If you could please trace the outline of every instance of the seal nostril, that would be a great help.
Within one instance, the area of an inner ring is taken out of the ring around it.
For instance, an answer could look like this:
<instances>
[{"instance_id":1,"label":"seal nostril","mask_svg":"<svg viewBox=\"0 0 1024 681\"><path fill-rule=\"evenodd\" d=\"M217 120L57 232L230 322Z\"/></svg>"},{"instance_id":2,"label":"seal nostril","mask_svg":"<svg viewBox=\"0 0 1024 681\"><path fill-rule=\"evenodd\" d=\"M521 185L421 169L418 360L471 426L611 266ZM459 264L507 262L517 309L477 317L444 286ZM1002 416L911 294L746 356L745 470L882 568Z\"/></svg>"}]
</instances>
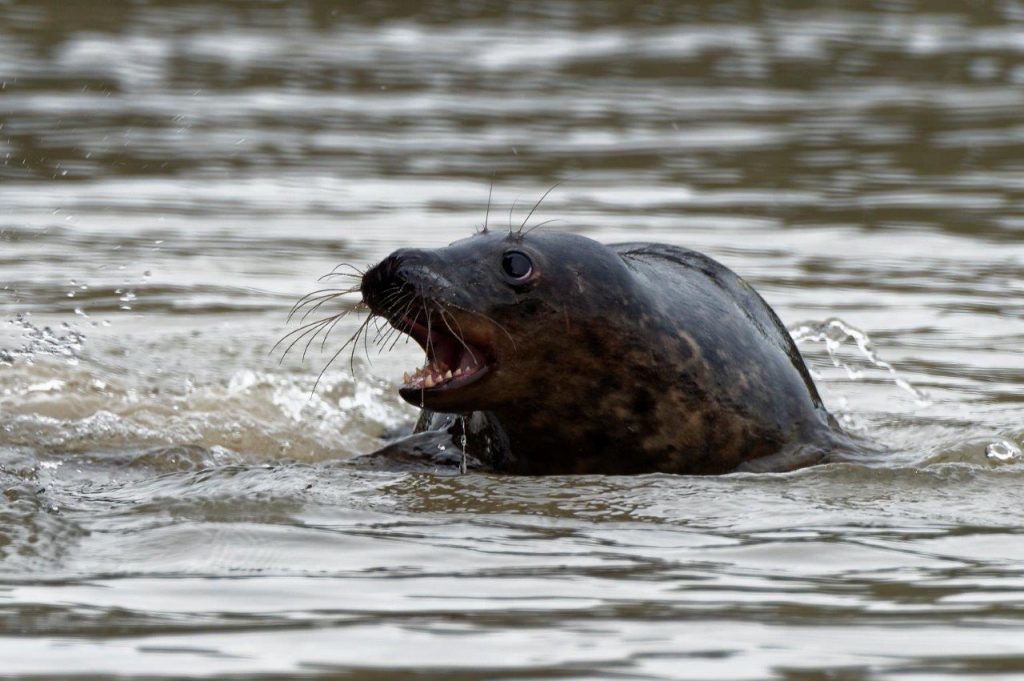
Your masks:
<instances>
[{"instance_id":1,"label":"seal nostril","mask_svg":"<svg viewBox=\"0 0 1024 681\"><path fill-rule=\"evenodd\" d=\"M387 306L394 306L397 292L402 289L417 288L431 278L424 276L422 264L426 257L424 251L417 249L400 249L395 251L365 273L360 284L360 289L364 302L373 310L379 314L386 311Z\"/></svg>"}]
</instances>

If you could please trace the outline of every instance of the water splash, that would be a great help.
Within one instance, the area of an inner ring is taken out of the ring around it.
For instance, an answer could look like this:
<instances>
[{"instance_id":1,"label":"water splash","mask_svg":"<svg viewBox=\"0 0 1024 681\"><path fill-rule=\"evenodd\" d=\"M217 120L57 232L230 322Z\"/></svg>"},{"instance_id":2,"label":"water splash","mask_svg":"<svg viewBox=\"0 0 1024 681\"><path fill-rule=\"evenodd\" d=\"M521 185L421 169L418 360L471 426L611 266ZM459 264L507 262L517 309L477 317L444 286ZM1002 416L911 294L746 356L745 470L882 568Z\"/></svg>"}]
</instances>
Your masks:
<instances>
[{"instance_id":1,"label":"water splash","mask_svg":"<svg viewBox=\"0 0 1024 681\"><path fill-rule=\"evenodd\" d=\"M311 398L310 390L314 377L244 370L224 377L199 378L186 377L182 385L155 387L109 372L84 360L72 368L59 361L17 362L4 370L0 396L0 447L17 446L50 453L143 451L156 447L195 446L210 450L218 446L243 455L266 459L292 458L308 460L343 458L379 447L384 434L400 429L410 420L409 406L390 394L385 383L368 376L326 375L324 389Z\"/></svg>"},{"instance_id":2,"label":"water splash","mask_svg":"<svg viewBox=\"0 0 1024 681\"><path fill-rule=\"evenodd\" d=\"M798 345L805 342L819 342L823 343L833 365L846 371L848 377L852 380L860 380L865 373L840 357L839 353L844 344L851 341L861 356L872 366L886 371L897 386L912 396L919 407L929 406L931 402L924 392L914 386L899 374L893 366L880 358L868 334L838 318L831 318L821 322L812 322L804 324L790 331L792 337Z\"/></svg>"},{"instance_id":3,"label":"water splash","mask_svg":"<svg viewBox=\"0 0 1024 681\"><path fill-rule=\"evenodd\" d=\"M988 445L986 449L986 455L989 460L1001 463L1009 463L1024 460L1024 452L1017 444L1010 440L1006 439L1001 439Z\"/></svg>"}]
</instances>

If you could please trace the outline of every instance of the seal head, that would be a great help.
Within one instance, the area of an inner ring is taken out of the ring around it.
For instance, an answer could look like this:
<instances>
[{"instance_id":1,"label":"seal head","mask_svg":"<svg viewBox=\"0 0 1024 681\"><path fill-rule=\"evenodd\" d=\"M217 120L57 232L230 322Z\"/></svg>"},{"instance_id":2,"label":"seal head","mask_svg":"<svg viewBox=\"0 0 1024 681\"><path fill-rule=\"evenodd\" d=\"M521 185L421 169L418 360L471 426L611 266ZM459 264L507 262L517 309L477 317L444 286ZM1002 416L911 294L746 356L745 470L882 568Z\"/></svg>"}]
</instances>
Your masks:
<instances>
[{"instance_id":1,"label":"seal head","mask_svg":"<svg viewBox=\"0 0 1024 681\"><path fill-rule=\"evenodd\" d=\"M726 267L695 251L659 244L603 244L581 236L562 233L481 233L440 249L400 249L363 275L360 292L371 311L416 340L426 353L426 365L404 378L400 396L430 412L468 416L456 437L486 465L497 471L532 474L563 473L723 473L753 460L801 451L824 452L833 424L786 329L759 295Z\"/></svg>"}]
</instances>

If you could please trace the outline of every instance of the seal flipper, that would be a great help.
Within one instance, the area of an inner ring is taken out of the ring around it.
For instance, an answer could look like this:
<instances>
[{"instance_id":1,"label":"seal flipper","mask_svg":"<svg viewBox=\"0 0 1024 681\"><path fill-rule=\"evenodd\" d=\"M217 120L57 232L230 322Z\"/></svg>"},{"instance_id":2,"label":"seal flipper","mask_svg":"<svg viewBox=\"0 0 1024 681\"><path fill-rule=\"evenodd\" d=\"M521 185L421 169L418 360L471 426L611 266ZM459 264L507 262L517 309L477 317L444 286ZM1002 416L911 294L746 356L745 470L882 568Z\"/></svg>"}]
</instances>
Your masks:
<instances>
[{"instance_id":1,"label":"seal flipper","mask_svg":"<svg viewBox=\"0 0 1024 681\"><path fill-rule=\"evenodd\" d=\"M490 412L474 412L462 415L437 412L423 409L411 434L398 439L371 453L354 457L348 461L350 465L377 470L403 472L426 472L454 475L460 473L465 460L465 469L477 471L500 470L511 458L508 438L497 419Z\"/></svg>"},{"instance_id":2,"label":"seal flipper","mask_svg":"<svg viewBox=\"0 0 1024 681\"><path fill-rule=\"evenodd\" d=\"M350 465L366 469L395 472L426 472L445 475L460 475L464 452L453 441L451 434L446 430L425 430L408 436L393 442L374 452L354 457L347 462ZM466 456L466 470L479 470L485 468L483 464L473 456Z\"/></svg>"}]
</instances>

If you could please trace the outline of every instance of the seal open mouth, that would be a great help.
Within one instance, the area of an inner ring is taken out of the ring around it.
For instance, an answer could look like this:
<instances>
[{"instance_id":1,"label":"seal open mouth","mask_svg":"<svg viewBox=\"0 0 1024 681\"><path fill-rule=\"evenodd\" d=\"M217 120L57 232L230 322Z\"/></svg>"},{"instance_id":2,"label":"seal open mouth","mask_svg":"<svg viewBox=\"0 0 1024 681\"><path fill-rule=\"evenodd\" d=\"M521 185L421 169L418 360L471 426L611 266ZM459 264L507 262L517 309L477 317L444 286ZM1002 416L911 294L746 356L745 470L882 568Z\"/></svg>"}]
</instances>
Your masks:
<instances>
[{"instance_id":1,"label":"seal open mouth","mask_svg":"<svg viewBox=\"0 0 1024 681\"><path fill-rule=\"evenodd\" d=\"M406 317L392 324L399 330L409 334L426 352L426 363L411 374L403 374L403 385L399 392L405 396L424 392L437 393L458 389L476 382L489 372L491 365L484 350L466 339L463 334L455 335L447 324L436 318L430 320L419 317Z\"/></svg>"}]
</instances>

